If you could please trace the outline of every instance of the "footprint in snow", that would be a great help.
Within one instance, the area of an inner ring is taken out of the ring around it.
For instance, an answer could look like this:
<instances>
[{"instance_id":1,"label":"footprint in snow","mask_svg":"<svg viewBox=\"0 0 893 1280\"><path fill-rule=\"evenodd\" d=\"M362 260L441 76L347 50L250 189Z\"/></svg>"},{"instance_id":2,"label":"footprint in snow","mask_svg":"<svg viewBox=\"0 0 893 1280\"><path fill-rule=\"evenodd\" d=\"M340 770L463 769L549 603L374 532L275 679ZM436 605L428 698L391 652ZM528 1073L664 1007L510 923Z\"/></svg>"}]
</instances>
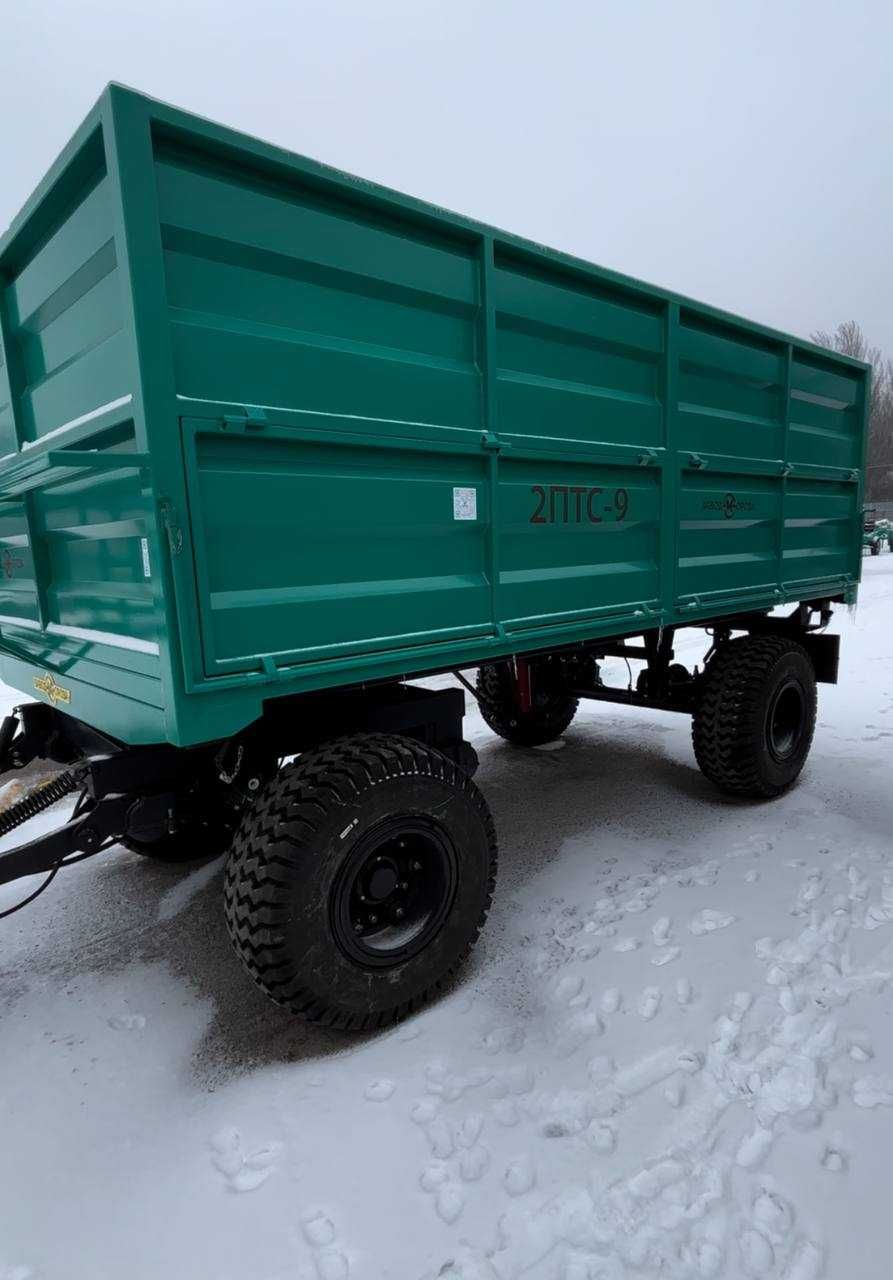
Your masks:
<instances>
[{"instance_id":1,"label":"footprint in snow","mask_svg":"<svg viewBox=\"0 0 893 1280\"><path fill-rule=\"evenodd\" d=\"M435 1206L438 1216L448 1225L456 1221L461 1214L465 1203L464 1195L459 1188L450 1183L446 1183L437 1190L435 1201Z\"/></svg>"},{"instance_id":2,"label":"footprint in snow","mask_svg":"<svg viewBox=\"0 0 893 1280\"><path fill-rule=\"evenodd\" d=\"M146 1024L146 1017L140 1014L132 1014L120 1013L112 1016L108 1020L108 1024L112 1029L119 1030L141 1030L145 1028Z\"/></svg>"},{"instance_id":3,"label":"footprint in snow","mask_svg":"<svg viewBox=\"0 0 893 1280\"><path fill-rule=\"evenodd\" d=\"M302 1232L308 1244L315 1248L321 1248L332 1244L335 1239L335 1228L333 1223L323 1211L310 1211L302 1221Z\"/></svg>"},{"instance_id":4,"label":"footprint in snow","mask_svg":"<svg viewBox=\"0 0 893 1280\"><path fill-rule=\"evenodd\" d=\"M415 1102L410 1111L410 1117L413 1122L421 1127L425 1127L433 1121L438 1114L439 1108L438 1103L432 1099L422 1099Z\"/></svg>"},{"instance_id":5,"label":"footprint in snow","mask_svg":"<svg viewBox=\"0 0 893 1280\"><path fill-rule=\"evenodd\" d=\"M695 1253L695 1259L698 1270L696 1274L704 1280L711 1280L719 1275L723 1265L724 1257L722 1250L714 1242L707 1240L698 1241Z\"/></svg>"},{"instance_id":6,"label":"footprint in snow","mask_svg":"<svg viewBox=\"0 0 893 1280\"><path fill-rule=\"evenodd\" d=\"M460 1176L463 1182L476 1182L481 1178L488 1168L490 1163L490 1154L488 1149L479 1143L461 1153L459 1165Z\"/></svg>"},{"instance_id":7,"label":"footprint in snow","mask_svg":"<svg viewBox=\"0 0 893 1280\"><path fill-rule=\"evenodd\" d=\"M838 1173L846 1172L848 1165L847 1156L836 1148L828 1146L824 1150L822 1154L820 1164L826 1171Z\"/></svg>"},{"instance_id":8,"label":"footprint in snow","mask_svg":"<svg viewBox=\"0 0 893 1280\"><path fill-rule=\"evenodd\" d=\"M699 936L725 928L735 922L736 917L731 914L708 908L704 908L693 916L689 924L689 930L694 936Z\"/></svg>"},{"instance_id":9,"label":"footprint in snow","mask_svg":"<svg viewBox=\"0 0 893 1280\"><path fill-rule=\"evenodd\" d=\"M248 1152L244 1150L241 1133L235 1127L228 1127L218 1132L211 1140L212 1162L231 1190L239 1192L246 1192L258 1189L269 1177L274 1170L276 1162L281 1150L281 1143L272 1142Z\"/></svg>"},{"instance_id":10,"label":"footprint in snow","mask_svg":"<svg viewBox=\"0 0 893 1280\"><path fill-rule=\"evenodd\" d=\"M691 1002L693 995L693 990L691 982L687 977L678 978L675 987L676 999L680 1006L686 1006Z\"/></svg>"},{"instance_id":11,"label":"footprint in snow","mask_svg":"<svg viewBox=\"0 0 893 1280\"><path fill-rule=\"evenodd\" d=\"M622 953L631 952L637 950L641 945L640 941L633 937L625 937L620 939L614 944L613 949L615 952Z\"/></svg>"},{"instance_id":12,"label":"footprint in snow","mask_svg":"<svg viewBox=\"0 0 893 1280\"><path fill-rule=\"evenodd\" d=\"M644 989L640 998L638 1005L638 1010L642 1018L646 1020L650 1020L656 1015L659 1010L661 1002L661 993L658 987L649 986Z\"/></svg>"},{"instance_id":13,"label":"footprint in snow","mask_svg":"<svg viewBox=\"0 0 893 1280\"><path fill-rule=\"evenodd\" d=\"M675 1109L681 1108L685 1100L685 1087L682 1082L672 1081L663 1089L663 1095L668 1104Z\"/></svg>"},{"instance_id":14,"label":"footprint in snow","mask_svg":"<svg viewBox=\"0 0 893 1280\"><path fill-rule=\"evenodd\" d=\"M763 1162L774 1140L773 1130L757 1125L752 1132L743 1139L739 1145L736 1155L736 1162L740 1167L748 1169L755 1169Z\"/></svg>"},{"instance_id":15,"label":"footprint in snow","mask_svg":"<svg viewBox=\"0 0 893 1280\"><path fill-rule=\"evenodd\" d=\"M338 1246L335 1227L331 1220L324 1212L318 1210L307 1213L302 1220L302 1230L305 1239L313 1252L314 1264L319 1280L349 1280L350 1272L350 1265L347 1257Z\"/></svg>"},{"instance_id":16,"label":"footprint in snow","mask_svg":"<svg viewBox=\"0 0 893 1280\"><path fill-rule=\"evenodd\" d=\"M582 994L583 978L580 974L566 974L560 978L555 987L555 999L561 1003L569 1003Z\"/></svg>"},{"instance_id":17,"label":"footprint in snow","mask_svg":"<svg viewBox=\"0 0 893 1280\"><path fill-rule=\"evenodd\" d=\"M849 1049L849 1055L852 1060L861 1063L869 1061L873 1056L873 1048L870 1040L864 1033L853 1033L851 1037L851 1041Z\"/></svg>"},{"instance_id":18,"label":"footprint in snow","mask_svg":"<svg viewBox=\"0 0 893 1280\"><path fill-rule=\"evenodd\" d=\"M364 1096L367 1100L377 1102L383 1102L388 1100L394 1093L396 1086L395 1082L391 1079L387 1078L380 1078L370 1082L366 1087L364 1092Z\"/></svg>"},{"instance_id":19,"label":"footprint in snow","mask_svg":"<svg viewBox=\"0 0 893 1280\"><path fill-rule=\"evenodd\" d=\"M425 1129L432 1154L439 1159L446 1159L454 1153L454 1141L452 1131L444 1117L438 1116Z\"/></svg>"},{"instance_id":20,"label":"footprint in snow","mask_svg":"<svg viewBox=\"0 0 893 1280\"><path fill-rule=\"evenodd\" d=\"M664 949L656 955L652 957L651 961L652 965L660 967L673 961L679 957L682 949L678 946L672 946Z\"/></svg>"},{"instance_id":21,"label":"footprint in snow","mask_svg":"<svg viewBox=\"0 0 893 1280\"><path fill-rule=\"evenodd\" d=\"M616 1149L616 1134L612 1126L600 1121L592 1120L585 1131L586 1140L593 1149L601 1154L610 1154Z\"/></svg>"},{"instance_id":22,"label":"footprint in snow","mask_svg":"<svg viewBox=\"0 0 893 1280\"><path fill-rule=\"evenodd\" d=\"M466 1149L471 1149L477 1142L483 1129L484 1119L482 1113L472 1113L463 1120L456 1130L456 1140L459 1146Z\"/></svg>"},{"instance_id":23,"label":"footprint in snow","mask_svg":"<svg viewBox=\"0 0 893 1280\"><path fill-rule=\"evenodd\" d=\"M747 1276L757 1278L765 1276L771 1271L775 1263L774 1250L769 1240L759 1231L753 1228L745 1228L739 1237L738 1243L743 1272Z\"/></svg>"},{"instance_id":24,"label":"footprint in snow","mask_svg":"<svg viewBox=\"0 0 893 1280\"><path fill-rule=\"evenodd\" d=\"M529 1157L525 1154L517 1157L508 1164L503 1177L503 1184L507 1193L513 1197L518 1197L527 1193L532 1189L536 1181L535 1167Z\"/></svg>"},{"instance_id":25,"label":"footprint in snow","mask_svg":"<svg viewBox=\"0 0 893 1280\"><path fill-rule=\"evenodd\" d=\"M602 1012L609 1015L615 1013L620 1009L622 998L620 989L616 987L612 987L605 990L601 998L600 1005Z\"/></svg>"},{"instance_id":26,"label":"footprint in snow","mask_svg":"<svg viewBox=\"0 0 893 1280\"><path fill-rule=\"evenodd\" d=\"M818 1244L807 1239L798 1245L786 1275L786 1280L817 1280L825 1273L824 1262L824 1251Z\"/></svg>"},{"instance_id":27,"label":"footprint in snow","mask_svg":"<svg viewBox=\"0 0 893 1280\"><path fill-rule=\"evenodd\" d=\"M880 1106L893 1106L893 1077L887 1076L869 1075L858 1078L853 1085L853 1100L857 1106L868 1109Z\"/></svg>"},{"instance_id":28,"label":"footprint in snow","mask_svg":"<svg viewBox=\"0 0 893 1280\"><path fill-rule=\"evenodd\" d=\"M593 1010L578 1015L569 1020L560 1031L555 1042L555 1055L563 1059L570 1057L591 1039L602 1034L604 1030L604 1024L600 1016Z\"/></svg>"},{"instance_id":29,"label":"footprint in snow","mask_svg":"<svg viewBox=\"0 0 893 1280\"><path fill-rule=\"evenodd\" d=\"M665 946L668 942L671 929L671 921L670 917L664 916L658 919L653 925L651 930L654 943L658 946Z\"/></svg>"},{"instance_id":30,"label":"footprint in snow","mask_svg":"<svg viewBox=\"0 0 893 1280\"><path fill-rule=\"evenodd\" d=\"M753 1218L754 1226L773 1243L780 1244L789 1239L794 1228L795 1216L792 1206L780 1195L768 1186L763 1186L753 1203Z\"/></svg>"}]
</instances>

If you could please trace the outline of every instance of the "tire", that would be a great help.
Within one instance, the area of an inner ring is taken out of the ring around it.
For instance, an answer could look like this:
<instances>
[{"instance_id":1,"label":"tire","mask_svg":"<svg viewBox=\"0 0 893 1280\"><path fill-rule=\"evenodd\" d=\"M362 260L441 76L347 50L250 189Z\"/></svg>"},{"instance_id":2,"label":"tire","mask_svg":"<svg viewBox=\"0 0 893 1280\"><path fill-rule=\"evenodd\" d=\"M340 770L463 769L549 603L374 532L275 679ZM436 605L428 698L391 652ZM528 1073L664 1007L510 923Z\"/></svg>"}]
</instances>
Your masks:
<instances>
[{"instance_id":1,"label":"tire","mask_svg":"<svg viewBox=\"0 0 893 1280\"><path fill-rule=\"evenodd\" d=\"M394 1024L433 997L465 959L484 924L492 899L497 861L495 830L486 801L467 774L441 754L408 738L388 735L359 735L339 740L304 755L278 772L244 816L227 861L224 894L226 924L237 955L257 985L277 1003L313 1022L348 1030L364 1030Z\"/></svg>"},{"instance_id":2,"label":"tire","mask_svg":"<svg viewBox=\"0 0 893 1280\"><path fill-rule=\"evenodd\" d=\"M698 765L707 778L730 795L767 799L779 795L793 784L803 768L813 737L817 706L815 672L805 649L793 640L779 636L763 635L738 638L723 645L708 664L698 705L693 720L693 744Z\"/></svg>"},{"instance_id":3,"label":"tire","mask_svg":"<svg viewBox=\"0 0 893 1280\"><path fill-rule=\"evenodd\" d=\"M880 554L881 547L879 542L872 542L870 545L870 553L872 556L876 556Z\"/></svg>"},{"instance_id":4,"label":"tire","mask_svg":"<svg viewBox=\"0 0 893 1280\"><path fill-rule=\"evenodd\" d=\"M522 712L516 700L514 676L508 663L491 663L478 668L476 687L482 717L495 734L516 745L532 747L555 740L568 728L578 709L578 700L556 684L550 687L547 668L543 666L534 667L533 693L533 705L529 711Z\"/></svg>"}]
</instances>

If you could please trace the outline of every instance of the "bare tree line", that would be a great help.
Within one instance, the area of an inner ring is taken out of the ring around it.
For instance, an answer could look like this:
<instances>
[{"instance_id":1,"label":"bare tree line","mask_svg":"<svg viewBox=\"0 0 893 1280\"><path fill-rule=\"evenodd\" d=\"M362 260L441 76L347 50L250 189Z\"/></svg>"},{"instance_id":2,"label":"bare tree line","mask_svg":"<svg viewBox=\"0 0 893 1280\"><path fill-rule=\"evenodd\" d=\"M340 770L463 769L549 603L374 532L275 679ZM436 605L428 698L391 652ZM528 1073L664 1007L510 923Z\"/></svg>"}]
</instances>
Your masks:
<instances>
[{"instance_id":1,"label":"bare tree line","mask_svg":"<svg viewBox=\"0 0 893 1280\"><path fill-rule=\"evenodd\" d=\"M825 331L814 332L811 336L813 342L838 353L853 357L872 365L873 369L869 427L868 466L865 491L867 500L873 501L893 499L893 361L883 356L880 349L869 344L859 324L852 320L841 323L832 333Z\"/></svg>"}]
</instances>

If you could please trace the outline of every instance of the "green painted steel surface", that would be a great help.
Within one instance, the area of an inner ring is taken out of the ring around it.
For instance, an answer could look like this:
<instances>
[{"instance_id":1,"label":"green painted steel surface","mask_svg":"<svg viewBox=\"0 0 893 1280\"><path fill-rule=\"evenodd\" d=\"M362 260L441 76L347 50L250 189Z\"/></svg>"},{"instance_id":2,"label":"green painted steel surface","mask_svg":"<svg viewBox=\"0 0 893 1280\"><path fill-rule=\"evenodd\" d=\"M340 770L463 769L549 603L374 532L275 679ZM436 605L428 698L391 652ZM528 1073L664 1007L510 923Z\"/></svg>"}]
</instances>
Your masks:
<instances>
[{"instance_id":1,"label":"green painted steel surface","mask_svg":"<svg viewBox=\"0 0 893 1280\"><path fill-rule=\"evenodd\" d=\"M268 697L443 667L820 596L854 597L861 564L861 507L868 369L767 329L433 208L111 86L0 245L0 624L3 678L29 694L45 672L68 711L126 740L196 743L231 733L256 717Z\"/></svg>"}]
</instances>

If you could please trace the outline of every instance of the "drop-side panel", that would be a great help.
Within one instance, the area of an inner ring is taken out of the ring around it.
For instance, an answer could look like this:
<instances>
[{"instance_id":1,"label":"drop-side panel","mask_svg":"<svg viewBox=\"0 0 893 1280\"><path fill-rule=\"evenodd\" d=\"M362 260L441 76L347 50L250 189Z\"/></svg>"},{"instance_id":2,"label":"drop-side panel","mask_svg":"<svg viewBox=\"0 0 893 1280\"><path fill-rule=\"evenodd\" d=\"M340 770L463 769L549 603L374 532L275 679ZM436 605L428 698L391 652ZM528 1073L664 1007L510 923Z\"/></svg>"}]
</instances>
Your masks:
<instances>
[{"instance_id":1,"label":"drop-side panel","mask_svg":"<svg viewBox=\"0 0 893 1280\"><path fill-rule=\"evenodd\" d=\"M493 288L496 332L497 416L500 434L519 448L526 442L557 447L568 440L583 444L608 443L638 447L662 443L661 385L663 349L662 308L658 303L566 274L509 253L497 252Z\"/></svg>"},{"instance_id":2,"label":"drop-side panel","mask_svg":"<svg viewBox=\"0 0 893 1280\"><path fill-rule=\"evenodd\" d=\"M779 538L782 482L779 476L749 474L739 469L722 472L693 470L683 466L680 471L678 506L679 531L676 587L681 603L714 601L719 605L739 598L745 608L751 596L770 593L777 588L779 569Z\"/></svg>"},{"instance_id":3,"label":"drop-side panel","mask_svg":"<svg viewBox=\"0 0 893 1280\"><path fill-rule=\"evenodd\" d=\"M786 485L785 519L782 573L783 585L789 594L802 589L807 596L815 584L834 582L853 572L853 528L860 523L857 487L853 482L789 478Z\"/></svg>"},{"instance_id":4,"label":"drop-side panel","mask_svg":"<svg viewBox=\"0 0 893 1280\"><path fill-rule=\"evenodd\" d=\"M864 392L865 378L856 371L842 366L831 368L819 358L795 353L791 371L790 429L788 458L791 463L844 468L860 468L862 464Z\"/></svg>"},{"instance_id":5,"label":"drop-side panel","mask_svg":"<svg viewBox=\"0 0 893 1280\"><path fill-rule=\"evenodd\" d=\"M660 593L659 570L660 476L658 470L581 460L574 462L543 458L520 460L509 455L500 463L499 508L499 611L506 627L511 630L609 618L657 608Z\"/></svg>"},{"instance_id":6,"label":"drop-side panel","mask_svg":"<svg viewBox=\"0 0 893 1280\"><path fill-rule=\"evenodd\" d=\"M429 644L489 633L490 596L486 572L489 516L485 461L474 441L467 452L440 453L404 439L397 447L332 433L311 440L287 428L267 428L261 433L238 436L204 421L184 423L192 535L195 551L204 661L207 673L264 669L265 657L278 665Z\"/></svg>"},{"instance_id":7,"label":"drop-side panel","mask_svg":"<svg viewBox=\"0 0 893 1280\"><path fill-rule=\"evenodd\" d=\"M467 428L481 425L481 387L475 352L479 290L476 245L386 220L294 181L276 182L233 164L220 169L188 152L158 145L156 175L177 392L200 399Z\"/></svg>"},{"instance_id":8,"label":"drop-side panel","mask_svg":"<svg viewBox=\"0 0 893 1280\"><path fill-rule=\"evenodd\" d=\"M790 597L795 591L829 588L853 574L853 532L858 494L856 479L862 438L863 375L799 352L797 347L711 320L686 307L680 320L676 440L679 474L676 587L678 608L746 608L749 600Z\"/></svg>"}]
</instances>

